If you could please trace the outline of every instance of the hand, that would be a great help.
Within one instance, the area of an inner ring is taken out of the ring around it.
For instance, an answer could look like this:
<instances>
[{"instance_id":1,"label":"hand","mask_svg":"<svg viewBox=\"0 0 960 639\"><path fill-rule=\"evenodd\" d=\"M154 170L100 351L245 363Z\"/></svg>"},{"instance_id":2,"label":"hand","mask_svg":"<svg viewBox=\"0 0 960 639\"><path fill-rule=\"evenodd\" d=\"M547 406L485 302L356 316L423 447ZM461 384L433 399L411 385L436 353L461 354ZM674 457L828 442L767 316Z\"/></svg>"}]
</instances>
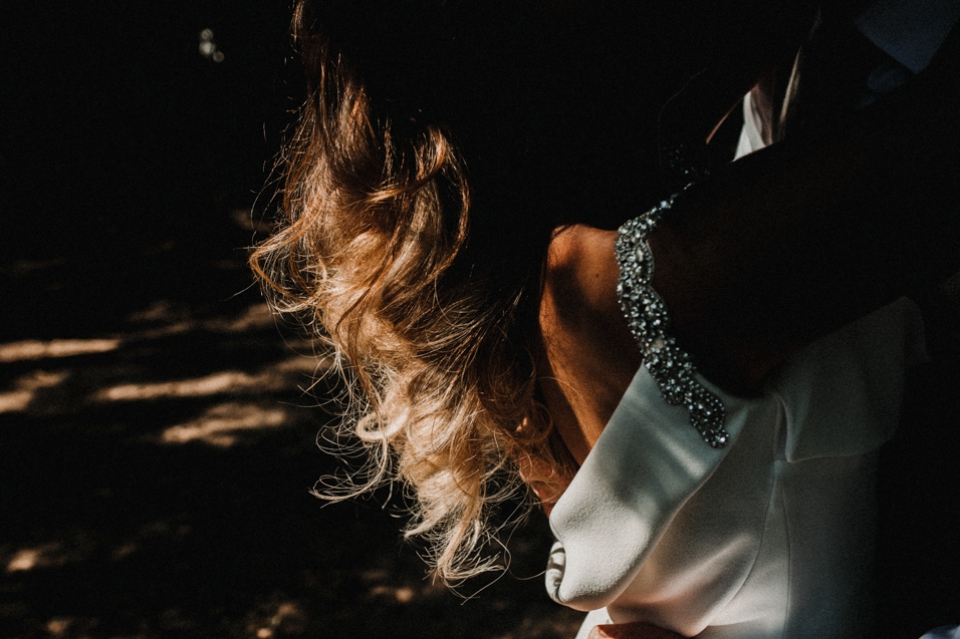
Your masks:
<instances>
[{"instance_id":1,"label":"hand","mask_svg":"<svg viewBox=\"0 0 960 639\"><path fill-rule=\"evenodd\" d=\"M628 623L601 625L595 626L588 635L588 639L685 639L682 635L642 622Z\"/></svg>"}]
</instances>

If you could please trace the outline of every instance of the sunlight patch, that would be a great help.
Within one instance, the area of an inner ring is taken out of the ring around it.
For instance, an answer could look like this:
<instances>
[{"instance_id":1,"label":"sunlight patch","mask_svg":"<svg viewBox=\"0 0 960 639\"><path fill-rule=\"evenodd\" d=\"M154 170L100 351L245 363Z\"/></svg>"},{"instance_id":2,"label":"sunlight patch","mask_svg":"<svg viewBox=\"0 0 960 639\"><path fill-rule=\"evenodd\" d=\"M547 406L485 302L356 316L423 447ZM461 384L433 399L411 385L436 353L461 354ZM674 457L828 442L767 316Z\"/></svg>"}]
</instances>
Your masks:
<instances>
[{"instance_id":1,"label":"sunlight patch","mask_svg":"<svg viewBox=\"0 0 960 639\"><path fill-rule=\"evenodd\" d=\"M11 412L21 412L27 410L34 398L38 390L55 386L60 383L68 376L68 372L64 371L51 372L39 370L18 379L15 385L17 389L10 392L0 393L0 413Z\"/></svg>"},{"instance_id":2,"label":"sunlight patch","mask_svg":"<svg viewBox=\"0 0 960 639\"><path fill-rule=\"evenodd\" d=\"M144 309L133 313L128 316L128 321L136 323L165 322L171 322L178 321L189 318L189 308L182 304L178 305L168 300L158 300L153 302Z\"/></svg>"},{"instance_id":3,"label":"sunlight patch","mask_svg":"<svg viewBox=\"0 0 960 639\"><path fill-rule=\"evenodd\" d=\"M266 409L255 404L231 402L212 407L198 418L189 422L168 428L161 435L161 442L167 444L182 444L197 441L220 447L229 447L236 443L238 432L276 428L285 425L289 419L287 413L279 408Z\"/></svg>"},{"instance_id":4,"label":"sunlight patch","mask_svg":"<svg viewBox=\"0 0 960 639\"><path fill-rule=\"evenodd\" d=\"M206 321L203 325L209 330L220 332L237 333L257 329L274 327L275 320L266 303L259 303L250 306L237 317L231 319L219 318Z\"/></svg>"},{"instance_id":5,"label":"sunlight patch","mask_svg":"<svg viewBox=\"0 0 960 639\"><path fill-rule=\"evenodd\" d=\"M70 618L55 618L48 621L46 628L49 634L54 637L64 637L74 621Z\"/></svg>"},{"instance_id":6,"label":"sunlight patch","mask_svg":"<svg viewBox=\"0 0 960 639\"><path fill-rule=\"evenodd\" d=\"M115 401L137 401L170 398L199 397L230 393L260 393L287 390L293 386L291 378L306 374L315 374L326 365L326 361L308 357L295 356L282 361L255 374L250 374L238 371L224 371L197 378L163 382L123 384L100 390L93 397L94 401L104 402Z\"/></svg>"},{"instance_id":7,"label":"sunlight patch","mask_svg":"<svg viewBox=\"0 0 960 639\"><path fill-rule=\"evenodd\" d=\"M31 548L24 548L17 551L8 563L6 569L8 573L32 570L36 568L59 566L68 562L71 558L64 554L62 544L58 543L51 543Z\"/></svg>"},{"instance_id":8,"label":"sunlight patch","mask_svg":"<svg viewBox=\"0 0 960 639\"><path fill-rule=\"evenodd\" d=\"M381 600L385 599L400 604L407 604L425 598L433 598L447 594L446 590L439 580L426 581L414 584L406 583L398 584L389 582L393 576L390 571L383 569L371 569L362 573L361 579L368 584L367 597Z\"/></svg>"},{"instance_id":9,"label":"sunlight patch","mask_svg":"<svg viewBox=\"0 0 960 639\"><path fill-rule=\"evenodd\" d=\"M140 548L139 544L132 542L127 542L116 548L111 553L111 557L115 562L123 559L136 553Z\"/></svg>"},{"instance_id":10,"label":"sunlight patch","mask_svg":"<svg viewBox=\"0 0 960 639\"><path fill-rule=\"evenodd\" d=\"M307 618L301 606L296 601L288 601L263 609L249 616L247 624L248 635L254 636L258 639L271 639L276 636L289 636L300 635L305 632Z\"/></svg>"},{"instance_id":11,"label":"sunlight patch","mask_svg":"<svg viewBox=\"0 0 960 639\"><path fill-rule=\"evenodd\" d=\"M381 597L385 596L392 599L398 603L404 604L412 601L415 594L413 589L407 586L395 587L383 585L379 585L372 588L369 593L371 597Z\"/></svg>"},{"instance_id":12,"label":"sunlight patch","mask_svg":"<svg viewBox=\"0 0 960 639\"><path fill-rule=\"evenodd\" d=\"M28 340L0 345L0 362L4 363L47 358L55 358L102 353L116 350L122 344L122 340L118 339L55 339L50 341Z\"/></svg>"},{"instance_id":13,"label":"sunlight patch","mask_svg":"<svg viewBox=\"0 0 960 639\"><path fill-rule=\"evenodd\" d=\"M223 393L249 390L257 388L260 376L253 376L237 371L225 371L199 378L156 383L126 384L102 390L94 395L94 401L125 401L206 396Z\"/></svg>"},{"instance_id":14,"label":"sunlight patch","mask_svg":"<svg viewBox=\"0 0 960 639\"><path fill-rule=\"evenodd\" d=\"M135 323L152 323L163 322L175 327L172 333L180 333L201 328L212 332L229 333L237 333L253 330L274 327L275 321L266 303L261 302L250 305L234 317L216 317L204 320L192 319L189 309L184 305L171 302L166 299L151 303L147 308L128 315L128 321ZM170 329L158 331L155 329L139 334L148 338L170 334Z\"/></svg>"},{"instance_id":15,"label":"sunlight patch","mask_svg":"<svg viewBox=\"0 0 960 639\"><path fill-rule=\"evenodd\" d=\"M34 396L34 391L20 391L0 394L0 413L11 412L21 412L25 411L32 401Z\"/></svg>"},{"instance_id":16,"label":"sunlight patch","mask_svg":"<svg viewBox=\"0 0 960 639\"><path fill-rule=\"evenodd\" d=\"M234 223L241 228L248 231L270 233L276 228L276 224L270 219L267 219L255 217L254 212L249 209L234 209L231 213L231 217Z\"/></svg>"}]
</instances>

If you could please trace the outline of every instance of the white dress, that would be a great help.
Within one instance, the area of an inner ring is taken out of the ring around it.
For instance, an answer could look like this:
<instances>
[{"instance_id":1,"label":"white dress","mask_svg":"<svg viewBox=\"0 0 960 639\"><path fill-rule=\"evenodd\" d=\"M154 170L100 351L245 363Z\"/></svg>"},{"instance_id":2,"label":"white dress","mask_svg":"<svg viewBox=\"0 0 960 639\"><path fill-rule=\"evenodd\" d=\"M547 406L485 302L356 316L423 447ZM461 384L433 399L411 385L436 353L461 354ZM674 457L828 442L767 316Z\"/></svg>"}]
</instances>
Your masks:
<instances>
[{"instance_id":1,"label":"white dress","mask_svg":"<svg viewBox=\"0 0 960 639\"><path fill-rule=\"evenodd\" d=\"M590 613L578 638L598 623L645 621L690 637L752 639L850 639L858 636L870 611L869 581L874 530L877 450L896 430L906 368L925 359L921 315L912 301L902 299L814 343L787 360L760 397L747 400L731 397L703 380L724 402L731 441L724 449L711 449L689 423L685 408L667 405L644 367L636 375L607 426L549 518L556 539L546 575L547 590L555 601Z\"/></svg>"}]
</instances>

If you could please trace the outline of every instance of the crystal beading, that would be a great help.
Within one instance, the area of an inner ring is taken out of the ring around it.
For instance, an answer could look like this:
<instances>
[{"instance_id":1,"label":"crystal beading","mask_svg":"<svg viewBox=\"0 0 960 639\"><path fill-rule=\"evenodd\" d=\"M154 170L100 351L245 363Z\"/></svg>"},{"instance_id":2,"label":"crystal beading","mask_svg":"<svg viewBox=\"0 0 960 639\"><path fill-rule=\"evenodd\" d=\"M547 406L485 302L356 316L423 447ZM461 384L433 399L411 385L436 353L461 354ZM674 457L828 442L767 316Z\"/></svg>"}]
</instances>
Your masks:
<instances>
[{"instance_id":1,"label":"crystal beading","mask_svg":"<svg viewBox=\"0 0 960 639\"><path fill-rule=\"evenodd\" d=\"M647 241L663 213L671 208L676 198L676 194L660 202L651 210L627 222L618 229L615 247L616 256L620 270L617 292L621 308L643 357L643 363L656 383L665 401L672 405L681 405L687 408L691 423L710 446L722 449L730 437L724 427L725 411L720 398L702 385L695 377L696 369L687 353L680 349L673 338L667 334L669 318L663 301L652 287L654 260Z\"/></svg>"}]
</instances>

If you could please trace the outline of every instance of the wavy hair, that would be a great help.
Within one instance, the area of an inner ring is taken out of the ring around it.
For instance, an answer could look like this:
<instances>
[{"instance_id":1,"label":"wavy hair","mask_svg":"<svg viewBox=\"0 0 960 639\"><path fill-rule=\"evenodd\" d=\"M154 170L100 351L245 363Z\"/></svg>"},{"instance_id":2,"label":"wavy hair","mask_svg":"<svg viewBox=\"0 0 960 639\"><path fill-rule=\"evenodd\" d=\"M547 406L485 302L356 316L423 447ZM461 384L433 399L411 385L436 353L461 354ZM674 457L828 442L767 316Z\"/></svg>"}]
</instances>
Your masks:
<instances>
[{"instance_id":1,"label":"wavy hair","mask_svg":"<svg viewBox=\"0 0 960 639\"><path fill-rule=\"evenodd\" d=\"M337 479L326 478L317 492L322 498L342 500L399 480L411 490L411 521L404 534L425 536L431 542L429 559L439 577L449 584L494 567L495 559L480 552L495 532L490 525L492 508L522 488L515 465L528 455L561 472L570 465L553 442L550 423L536 397L535 370L530 347L534 339L542 251L534 250L522 261L525 267L502 263L485 239L476 240L478 227L491 224L477 218L464 158L440 121L388 90L375 69L366 78L358 70L362 59L368 70L376 66L361 52L352 55L351 33L337 33L337 20L314 2L299 1L293 23L294 40L304 60L309 95L283 156L285 181L279 229L252 253L251 264L276 312L295 314L312 332L320 352L334 358L335 369L347 381L343 416L331 441L344 442L343 433L365 450L363 469ZM496 237L490 228L479 228L481 238Z\"/></svg>"}]
</instances>

